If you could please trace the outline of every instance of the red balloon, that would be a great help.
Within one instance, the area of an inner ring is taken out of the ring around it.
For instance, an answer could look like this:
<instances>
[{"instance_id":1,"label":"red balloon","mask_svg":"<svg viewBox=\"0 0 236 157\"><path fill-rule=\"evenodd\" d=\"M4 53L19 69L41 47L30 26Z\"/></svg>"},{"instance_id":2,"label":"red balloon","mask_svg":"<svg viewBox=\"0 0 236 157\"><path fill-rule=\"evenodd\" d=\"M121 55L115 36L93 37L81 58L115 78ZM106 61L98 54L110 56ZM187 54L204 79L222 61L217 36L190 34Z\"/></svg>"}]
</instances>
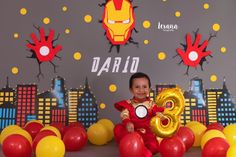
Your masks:
<instances>
[{"instance_id":1,"label":"red balloon","mask_svg":"<svg viewBox=\"0 0 236 157\"><path fill-rule=\"evenodd\" d=\"M58 123L54 122L55 123L51 123L50 126L52 126L56 128L60 131L62 138L64 136L65 132L65 127L63 123L59 123L58 121Z\"/></svg>"},{"instance_id":2,"label":"red balloon","mask_svg":"<svg viewBox=\"0 0 236 157\"><path fill-rule=\"evenodd\" d=\"M160 152L162 156L163 157L184 157L185 150L185 146L181 139L177 136L173 136L173 137L163 139L160 144Z\"/></svg>"},{"instance_id":3,"label":"red balloon","mask_svg":"<svg viewBox=\"0 0 236 157\"><path fill-rule=\"evenodd\" d=\"M83 124L79 122L73 122L71 123L67 126L72 127L76 126L74 127L80 127L84 128Z\"/></svg>"},{"instance_id":4,"label":"red balloon","mask_svg":"<svg viewBox=\"0 0 236 157\"><path fill-rule=\"evenodd\" d=\"M69 151L78 151L82 149L87 143L88 139L86 131L83 128L79 127L72 127L68 129L64 135L63 140L63 141L65 145L66 150Z\"/></svg>"},{"instance_id":5,"label":"red balloon","mask_svg":"<svg viewBox=\"0 0 236 157\"><path fill-rule=\"evenodd\" d=\"M36 136L44 126L43 125L43 124L36 122L29 122L24 128L31 136L33 140Z\"/></svg>"},{"instance_id":6,"label":"red balloon","mask_svg":"<svg viewBox=\"0 0 236 157\"><path fill-rule=\"evenodd\" d=\"M221 124L217 122L213 122L215 123L212 123L207 126L207 130L206 131L214 129L217 130L223 131L224 130L224 126Z\"/></svg>"},{"instance_id":7,"label":"red balloon","mask_svg":"<svg viewBox=\"0 0 236 157\"><path fill-rule=\"evenodd\" d=\"M194 134L190 128L183 126L181 127L180 127L176 135L180 138L185 145L186 151L190 150L188 149L191 148L194 142L195 138Z\"/></svg>"},{"instance_id":8,"label":"red balloon","mask_svg":"<svg viewBox=\"0 0 236 157\"><path fill-rule=\"evenodd\" d=\"M17 134L11 134L13 135L9 135L3 142L2 146L2 150L5 156L6 157L31 157L32 152L32 148L30 143L24 136Z\"/></svg>"},{"instance_id":9,"label":"red balloon","mask_svg":"<svg viewBox=\"0 0 236 157\"><path fill-rule=\"evenodd\" d=\"M85 127L81 124L83 123L77 122L73 122L71 123L67 126L65 126L65 129L64 134L69 128L74 127L80 127L84 129L86 131Z\"/></svg>"},{"instance_id":10,"label":"red balloon","mask_svg":"<svg viewBox=\"0 0 236 157\"><path fill-rule=\"evenodd\" d=\"M39 132L36 136L33 141L32 148L33 146L33 151L37 150L36 149L36 147L40 140L47 136L57 136L53 131L49 130L44 130L40 132Z\"/></svg>"},{"instance_id":11,"label":"red balloon","mask_svg":"<svg viewBox=\"0 0 236 157\"><path fill-rule=\"evenodd\" d=\"M121 156L122 157L143 157L145 152L145 148L144 143L142 138L138 133L134 132L132 133L130 133L124 136L121 140L119 145L119 149Z\"/></svg>"},{"instance_id":12,"label":"red balloon","mask_svg":"<svg viewBox=\"0 0 236 157\"><path fill-rule=\"evenodd\" d=\"M71 128L75 127L79 127L83 129L84 129L85 133L86 131L86 130L84 126L83 127L82 123L78 122L73 122L71 123L67 126L64 127L64 135L67 131L68 130Z\"/></svg>"},{"instance_id":13,"label":"red balloon","mask_svg":"<svg viewBox=\"0 0 236 157\"><path fill-rule=\"evenodd\" d=\"M227 151L230 146L228 142L224 139L219 137L217 137L210 139L204 146L204 147L202 151L202 157L226 157Z\"/></svg>"}]
</instances>

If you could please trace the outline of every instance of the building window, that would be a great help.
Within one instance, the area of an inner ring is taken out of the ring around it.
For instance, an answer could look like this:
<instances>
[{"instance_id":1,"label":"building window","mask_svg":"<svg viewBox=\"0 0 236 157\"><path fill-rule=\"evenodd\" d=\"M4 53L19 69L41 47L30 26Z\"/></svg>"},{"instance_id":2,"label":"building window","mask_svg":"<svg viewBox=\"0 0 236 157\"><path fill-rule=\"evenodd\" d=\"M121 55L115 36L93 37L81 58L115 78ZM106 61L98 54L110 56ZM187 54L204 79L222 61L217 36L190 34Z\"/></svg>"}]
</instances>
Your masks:
<instances>
[{"instance_id":1,"label":"building window","mask_svg":"<svg viewBox=\"0 0 236 157\"><path fill-rule=\"evenodd\" d=\"M201 85L200 84L200 82L198 81L194 81L194 85L197 86Z\"/></svg>"},{"instance_id":2,"label":"building window","mask_svg":"<svg viewBox=\"0 0 236 157\"><path fill-rule=\"evenodd\" d=\"M194 89L195 91L199 91L201 89L199 87L195 87Z\"/></svg>"}]
</instances>

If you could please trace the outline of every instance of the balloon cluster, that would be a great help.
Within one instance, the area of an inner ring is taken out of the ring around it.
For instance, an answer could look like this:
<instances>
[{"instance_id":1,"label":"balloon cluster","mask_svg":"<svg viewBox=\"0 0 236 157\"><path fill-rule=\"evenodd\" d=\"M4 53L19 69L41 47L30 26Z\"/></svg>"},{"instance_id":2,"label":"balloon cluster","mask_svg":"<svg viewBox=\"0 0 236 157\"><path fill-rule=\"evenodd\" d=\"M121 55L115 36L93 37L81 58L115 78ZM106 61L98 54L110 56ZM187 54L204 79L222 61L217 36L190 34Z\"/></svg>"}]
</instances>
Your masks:
<instances>
[{"instance_id":1,"label":"balloon cluster","mask_svg":"<svg viewBox=\"0 0 236 157\"><path fill-rule=\"evenodd\" d=\"M192 121L183 126L180 127L175 135L171 137L162 139L160 140L159 138L160 144L160 152L162 156L163 157L173 157L171 156L179 157L183 157L185 152L189 150L192 146L197 147L201 147L202 151L201 152L201 156L204 157L235 157L236 155L236 124L232 124L227 126L224 128L221 124L216 122L209 125L207 127L199 122L195 121Z\"/></svg>"},{"instance_id":2,"label":"balloon cluster","mask_svg":"<svg viewBox=\"0 0 236 157\"><path fill-rule=\"evenodd\" d=\"M219 157L235 157L236 155L236 124L231 124L227 126L224 128L221 124L216 122L214 123L209 124L207 127L200 123L200 122L193 121L186 124L186 127L190 128L194 134L195 138L193 146L197 147L200 146L202 150L201 155L203 157L212 157L210 156Z\"/></svg>"},{"instance_id":3,"label":"balloon cluster","mask_svg":"<svg viewBox=\"0 0 236 157\"><path fill-rule=\"evenodd\" d=\"M112 140L114 136L113 129L114 129L114 125L112 121L108 119L101 119L96 123L95 123L89 127L87 131L88 139L90 142L91 143L95 145L102 145L106 144Z\"/></svg>"},{"instance_id":4,"label":"balloon cluster","mask_svg":"<svg viewBox=\"0 0 236 157\"><path fill-rule=\"evenodd\" d=\"M194 135L190 128L184 127L180 127L175 135L171 137L163 138L165 139L159 138L158 137L158 141L160 144L160 148L159 150L162 157L183 157L184 153L190 148L191 148L194 142ZM119 144L119 150L121 157L135 157L152 156L152 154L146 155L151 151L147 151L147 149L142 138L137 132L133 132L126 135L122 138Z\"/></svg>"},{"instance_id":5,"label":"balloon cluster","mask_svg":"<svg viewBox=\"0 0 236 157\"><path fill-rule=\"evenodd\" d=\"M81 123L77 122L72 123L65 127L62 123L54 123L49 126L44 126L40 121L34 120L29 122L22 128L16 125L11 125L3 129L1 136L0 141L2 145L3 154L7 157L11 157L15 156L20 157L31 157L33 152L38 157L43 157L47 156L60 157L64 157L66 151L77 151L81 149L86 145L88 140L86 131Z\"/></svg>"},{"instance_id":6,"label":"balloon cluster","mask_svg":"<svg viewBox=\"0 0 236 157\"><path fill-rule=\"evenodd\" d=\"M192 130L184 126L181 126L178 130L176 134L171 137L165 138L161 140L160 141L160 152L162 156L163 157L174 157L172 156L179 157L183 157L185 152L189 150L192 146L194 142L195 138L194 134L193 134Z\"/></svg>"},{"instance_id":7,"label":"balloon cluster","mask_svg":"<svg viewBox=\"0 0 236 157\"><path fill-rule=\"evenodd\" d=\"M20 157L31 157L33 152L35 153L36 157L43 157L47 156L60 157L64 157L66 151L79 151L86 145L88 140L93 144L98 145L104 145L113 139L113 131L114 125L109 119L102 119L88 128L87 133L82 124L78 122L71 123L67 127L60 123L54 123L49 126L45 126L39 121L34 120L27 123L24 128L22 128L16 125L11 125L3 129L1 133L0 140L2 146L3 154L7 157L11 157L15 156ZM171 137L165 138L164 139L158 138L160 145L160 154L164 157L183 157L185 152L189 150L193 146L202 148L201 157L236 157L236 124L231 124L225 127L218 123L213 123L207 126L207 127L199 122L193 121L186 124L186 126L181 126L178 130L176 134ZM146 150L142 137L138 133L134 132L127 135L120 141L119 150L122 157L142 157Z\"/></svg>"}]
</instances>

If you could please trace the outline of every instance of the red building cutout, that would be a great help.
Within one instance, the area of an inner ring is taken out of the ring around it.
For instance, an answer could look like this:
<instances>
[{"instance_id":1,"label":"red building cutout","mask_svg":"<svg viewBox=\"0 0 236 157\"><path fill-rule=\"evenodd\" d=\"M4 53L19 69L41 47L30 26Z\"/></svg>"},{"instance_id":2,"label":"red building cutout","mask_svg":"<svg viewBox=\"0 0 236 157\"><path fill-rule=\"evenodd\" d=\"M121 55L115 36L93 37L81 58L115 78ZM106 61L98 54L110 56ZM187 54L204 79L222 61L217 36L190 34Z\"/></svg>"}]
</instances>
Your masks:
<instances>
[{"instance_id":1,"label":"red building cutout","mask_svg":"<svg viewBox=\"0 0 236 157\"><path fill-rule=\"evenodd\" d=\"M16 101L17 105L17 111L16 124L20 126L24 126L27 122L27 116L34 115L36 114L35 110L36 106L36 100L37 90L37 86L33 84L29 85L17 85L17 92L16 97L17 97Z\"/></svg>"},{"instance_id":2,"label":"red building cutout","mask_svg":"<svg viewBox=\"0 0 236 157\"><path fill-rule=\"evenodd\" d=\"M66 125L67 121L67 112L66 108L53 107L52 110L51 116L52 120L51 123L63 123L61 124Z\"/></svg>"}]
</instances>

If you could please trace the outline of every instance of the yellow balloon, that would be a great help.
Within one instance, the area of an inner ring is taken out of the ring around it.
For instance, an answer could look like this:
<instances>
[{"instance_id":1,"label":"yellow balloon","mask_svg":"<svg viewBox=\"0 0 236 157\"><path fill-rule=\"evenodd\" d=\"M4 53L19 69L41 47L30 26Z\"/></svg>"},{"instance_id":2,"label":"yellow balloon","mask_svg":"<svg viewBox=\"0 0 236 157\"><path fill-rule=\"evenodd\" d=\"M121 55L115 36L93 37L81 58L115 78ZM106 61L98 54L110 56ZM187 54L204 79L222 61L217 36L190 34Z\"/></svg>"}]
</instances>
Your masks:
<instances>
[{"instance_id":1,"label":"yellow balloon","mask_svg":"<svg viewBox=\"0 0 236 157\"><path fill-rule=\"evenodd\" d=\"M236 124L231 124L227 126L226 126L223 131L224 135L225 133L226 138L230 145L232 145L236 144Z\"/></svg>"},{"instance_id":2,"label":"yellow balloon","mask_svg":"<svg viewBox=\"0 0 236 157\"><path fill-rule=\"evenodd\" d=\"M226 138L223 132L220 132L222 131L211 129L213 130L206 131L202 137L201 140L201 148L203 149L205 144L208 143L206 142L213 138L218 137L222 137L220 138L226 139Z\"/></svg>"},{"instance_id":3,"label":"yellow balloon","mask_svg":"<svg viewBox=\"0 0 236 157\"><path fill-rule=\"evenodd\" d=\"M226 157L236 157L236 144L232 145L231 145L227 151L227 153Z\"/></svg>"},{"instance_id":4,"label":"yellow balloon","mask_svg":"<svg viewBox=\"0 0 236 157\"><path fill-rule=\"evenodd\" d=\"M15 132L14 131L21 129L18 125L10 125L6 127L2 130L1 135L1 139L0 140L1 144L2 144L5 138L11 134Z\"/></svg>"},{"instance_id":5,"label":"yellow balloon","mask_svg":"<svg viewBox=\"0 0 236 157\"><path fill-rule=\"evenodd\" d=\"M193 131L195 138L195 140L193 146L196 147L200 146L201 142L201 139L207 128L206 126L199 122L195 122L191 123L185 126L189 128Z\"/></svg>"},{"instance_id":6,"label":"yellow balloon","mask_svg":"<svg viewBox=\"0 0 236 157\"><path fill-rule=\"evenodd\" d=\"M197 121L191 121L189 122L184 126L188 127L194 125L198 125L200 123Z\"/></svg>"},{"instance_id":7,"label":"yellow balloon","mask_svg":"<svg viewBox=\"0 0 236 157\"><path fill-rule=\"evenodd\" d=\"M45 126L45 127L40 130L40 131L47 130L53 131L56 135L57 137L61 139L61 134L59 130L55 127L51 126Z\"/></svg>"},{"instance_id":8,"label":"yellow balloon","mask_svg":"<svg viewBox=\"0 0 236 157\"><path fill-rule=\"evenodd\" d=\"M65 146L62 140L59 138L55 136L47 136L45 137L39 141L39 142L36 147L36 157L64 157L65 153Z\"/></svg>"},{"instance_id":9,"label":"yellow balloon","mask_svg":"<svg viewBox=\"0 0 236 157\"><path fill-rule=\"evenodd\" d=\"M169 137L173 135L178 129L180 125L180 116L184 109L185 104L185 100L182 92L180 88L172 88L170 89L166 89L161 92L156 98L156 103L159 107L160 106L166 107L166 104L171 103L172 106L170 108L166 108L163 113L166 118L167 120L168 118L168 123L167 125L163 125L159 116L156 116L151 119L150 124L152 130L157 136L162 137Z\"/></svg>"},{"instance_id":10,"label":"yellow balloon","mask_svg":"<svg viewBox=\"0 0 236 157\"><path fill-rule=\"evenodd\" d=\"M108 132L106 128L101 124L97 123L96 123L92 125L88 128L87 132L88 138L88 139L92 144L97 145L103 145L107 143L108 136Z\"/></svg>"},{"instance_id":11,"label":"yellow balloon","mask_svg":"<svg viewBox=\"0 0 236 157\"><path fill-rule=\"evenodd\" d=\"M101 124L107 129L108 133L108 137L107 142L111 141L113 139L114 135L113 128L114 130L114 125L112 121L108 119L100 119L97 123Z\"/></svg>"}]
</instances>

